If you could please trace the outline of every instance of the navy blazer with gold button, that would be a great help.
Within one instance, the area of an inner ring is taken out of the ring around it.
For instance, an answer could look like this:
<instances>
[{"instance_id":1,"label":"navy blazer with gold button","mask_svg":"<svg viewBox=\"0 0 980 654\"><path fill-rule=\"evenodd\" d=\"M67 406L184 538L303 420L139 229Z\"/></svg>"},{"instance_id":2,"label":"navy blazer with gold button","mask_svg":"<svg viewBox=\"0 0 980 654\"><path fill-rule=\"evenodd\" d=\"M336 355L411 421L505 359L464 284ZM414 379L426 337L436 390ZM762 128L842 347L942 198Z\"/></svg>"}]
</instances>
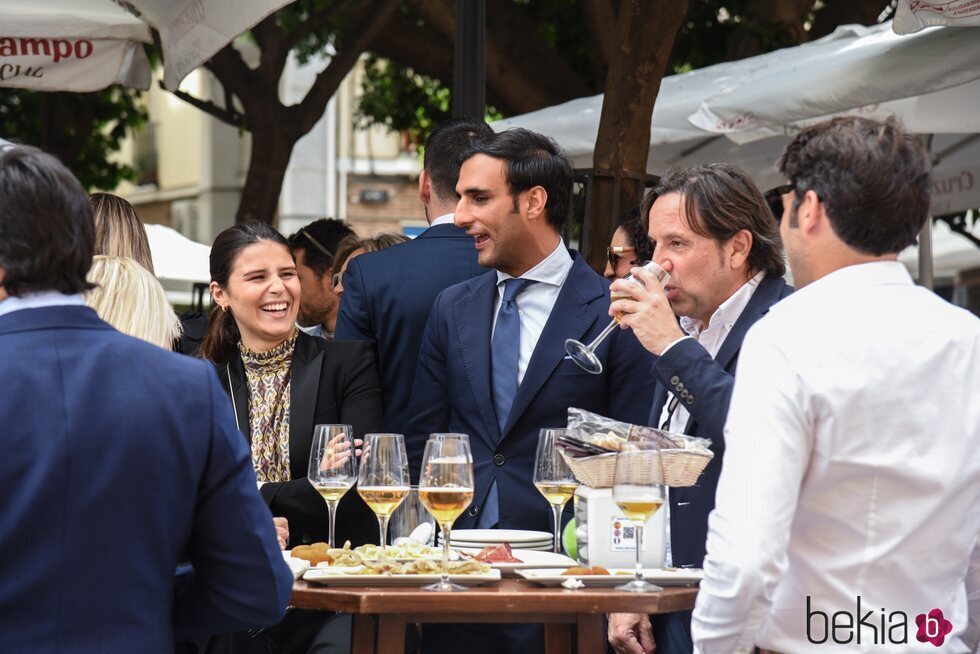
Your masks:
<instances>
[{"instance_id":1,"label":"navy blazer with gold button","mask_svg":"<svg viewBox=\"0 0 980 654\"><path fill-rule=\"evenodd\" d=\"M695 339L685 339L677 343L655 361L651 370L657 381L649 422L653 426L658 426L663 407L672 395L691 413L684 434L709 439L714 456L694 487L670 489L670 530L672 562L675 567L701 567L704 559L708 516L714 507L716 490L725 446L723 432L734 383L734 377L739 351L747 330L765 314L772 305L792 293L793 289L780 277L764 277L713 359Z\"/></svg>"}]
</instances>

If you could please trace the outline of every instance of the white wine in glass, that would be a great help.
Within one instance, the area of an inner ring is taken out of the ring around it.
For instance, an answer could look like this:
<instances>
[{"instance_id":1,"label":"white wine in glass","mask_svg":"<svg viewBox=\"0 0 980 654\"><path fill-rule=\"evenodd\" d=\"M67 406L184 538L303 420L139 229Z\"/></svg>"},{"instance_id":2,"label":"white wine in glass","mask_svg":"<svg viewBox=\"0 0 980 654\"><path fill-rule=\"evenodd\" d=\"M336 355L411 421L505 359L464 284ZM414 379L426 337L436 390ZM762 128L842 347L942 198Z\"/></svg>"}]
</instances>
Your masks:
<instances>
[{"instance_id":1,"label":"white wine in glass","mask_svg":"<svg viewBox=\"0 0 980 654\"><path fill-rule=\"evenodd\" d=\"M554 553L561 553L560 533L561 529L561 516L564 505L572 498L579 484L557 447L559 437L568 434L568 429L540 429L535 458L535 469L532 482L548 502L552 509L554 524Z\"/></svg>"},{"instance_id":2,"label":"white wine in glass","mask_svg":"<svg viewBox=\"0 0 980 654\"><path fill-rule=\"evenodd\" d=\"M388 434L369 434L365 436L358 479L358 493L378 517L380 534L380 559L385 561L388 520L393 512L410 492L410 480L408 470L408 463L403 434Z\"/></svg>"},{"instance_id":3,"label":"white wine in glass","mask_svg":"<svg viewBox=\"0 0 980 654\"><path fill-rule=\"evenodd\" d=\"M592 342L587 345L575 339L566 339L565 344L565 349L570 358L586 371L593 374L601 374L603 369L602 364L595 352L598 347L613 331L618 325L623 315L619 314L611 320L607 326ZM655 261L645 261L641 267L654 273L662 286L668 282L670 277ZM631 275L624 276L623 280L637 284L641 283ZM630 295L611 297L611 301L623 299L631 299Z\"/></svg>"},{"instance_id":4,"label":"white wine in glass","mask_svg":"<svg viewBox=\"0 0 980 654\"><path fill-rule=\"evenodd\" d=\"M355 483L357 476L357 467L351 426L338 424L322 424L315 427L309 461L307 478L328 505L329 523L328 541L331 548L335 547L335 526L336 512L339 501Z\"/></svg>"},{"instance_id":5,"label":"white wine in glass","mask_svg":"<svg viewBox=\"0 0 980 654\"><path fill-rule=\"evenodd\" d=\"M616 455L613 491L613 499L635 528L636 559L634 580L616 587L616 589L631 592L651 592L663 589L644 580L642 562L644 524L662 507L664 500L663 474L659 443L652 441L632 441L625 444L623 450Z\"/></svg>"},{"instance_id":6,"label":"white wine in glass","mask_svg":"<svg viewBox=\"0 0 980 654\"><path fill-rule=\"evenodd\" d=\"M419 486L419 496L422 503L436 519L442 530L442 579L437 583L425 586L423 590L438 591L463 591L467 588L450 582L448 571L450 535L452 524L472 501L474 485L472 456L468 436L464 434L448 433L431 434L425 446Z\"/></svg>"}]
</instances>

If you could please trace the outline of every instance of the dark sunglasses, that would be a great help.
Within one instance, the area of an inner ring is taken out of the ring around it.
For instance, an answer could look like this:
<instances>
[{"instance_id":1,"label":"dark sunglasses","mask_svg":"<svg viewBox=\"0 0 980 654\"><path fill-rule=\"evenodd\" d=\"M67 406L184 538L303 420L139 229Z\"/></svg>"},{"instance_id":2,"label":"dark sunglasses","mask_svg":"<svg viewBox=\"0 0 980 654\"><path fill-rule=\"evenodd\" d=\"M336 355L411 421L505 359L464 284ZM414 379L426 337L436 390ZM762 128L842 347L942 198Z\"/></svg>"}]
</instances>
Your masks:
<instances>
[{"instance_id":1,"label":"dark sunglasses","mask_svg":"<svg viewBox=\"0 0 980 654\"><path fill-rule=\"evenodd\" d=\"M619 246L609 246L607 249L607 260L612 268L616 267L620 259L622 259L625 253L631 252L635 252L635 247ZM637 260L632 260L630 264L637 264Z\"/></svg>"},{"instance_id":2,"label":"dark sunglasses","mask_svg":"<svg viewBox=\"0 0 980 654\"><path fill-rule=\"evenodd\" d=\"M793 183L788 183L769 190L764 193L764 198L774 218L777 223L781 222L784 211L782 196L796 189Z\"/></svg>"}]
</instances>

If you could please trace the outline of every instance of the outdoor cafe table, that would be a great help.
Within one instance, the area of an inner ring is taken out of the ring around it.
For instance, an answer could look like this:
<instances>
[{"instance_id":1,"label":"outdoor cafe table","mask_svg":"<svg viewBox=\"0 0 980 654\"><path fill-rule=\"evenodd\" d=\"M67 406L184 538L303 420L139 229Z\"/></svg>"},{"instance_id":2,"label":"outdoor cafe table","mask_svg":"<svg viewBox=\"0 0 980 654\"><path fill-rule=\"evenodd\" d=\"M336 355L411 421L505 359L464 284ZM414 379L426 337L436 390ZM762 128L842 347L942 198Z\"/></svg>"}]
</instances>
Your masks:
<instances>
[{"instance_id":1,"label":"outdoor cafe table","mask_svg":"<svg viewBox=\"0 0 980 654\"><path fill-rule=\"evenodd\" d=\"M406 623L544 623L545 654L565 654L572 651L573 626L577 627L577 651L582 654L605 651L606 638L603 627L603 614L621 612L655 614L692 609L698 592L696 587L672 587L655 593L627 593L608 588L593 588L574 590L539 587L523 580L505 579L496 584L473 587L464 592L428 592L416 586L385 587L325 586L300 580L294 583L291 605L302 608L353 613L352 654L403 654Z\"/></svg>"}]
</instances>

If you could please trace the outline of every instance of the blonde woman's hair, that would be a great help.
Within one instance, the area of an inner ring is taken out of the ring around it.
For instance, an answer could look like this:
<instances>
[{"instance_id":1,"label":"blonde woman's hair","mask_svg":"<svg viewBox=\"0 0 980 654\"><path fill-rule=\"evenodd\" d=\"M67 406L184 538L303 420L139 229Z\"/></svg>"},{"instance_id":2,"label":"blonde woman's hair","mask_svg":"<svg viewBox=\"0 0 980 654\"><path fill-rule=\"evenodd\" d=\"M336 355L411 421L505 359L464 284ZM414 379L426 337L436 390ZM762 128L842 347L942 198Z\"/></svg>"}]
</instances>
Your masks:
<instances>
[{"instance_id":1,"label":"blonde woman's hair","mask_svg":"<svg viewBox=\"0 0 980 654\"><path fill-rule=\"evenodd\" d=\"M89 195L89 202L93 212L95 227L95 254L117 257L126 257L134 259L151 273L154 273L151 253L145 228L138 212L127 200L112 194L99 192Z\"/></svg>"},{"instance_id":2,"label":"blonde woman's hair","mask_svg":"<svg viewBox=\"0 0 980 654\"><path fill-rule=\"evenodd\" d=\"M105 256L95 256L87 280L97 286L85 295L86 304L94 309L100 317L121 332L149 342L171 351L174 343L181 333L180 321L166 298L164 290L158 280L136 261L127 257Z\"/></svg>"},{"instance_id":3,"label":"blonde woman's hair","mask_svg":"<svg viewBox=\"0 0 980 654\"><path fill-rule=\"evenodd\" d=\"M359 238L355 236L348 236L338 245L333 271L338 273L352 253L359 249L364 249L366 253L375 252L410 240L407 236L392 232L382 232L368 238Z\"/></svg>"}]
</instances>

